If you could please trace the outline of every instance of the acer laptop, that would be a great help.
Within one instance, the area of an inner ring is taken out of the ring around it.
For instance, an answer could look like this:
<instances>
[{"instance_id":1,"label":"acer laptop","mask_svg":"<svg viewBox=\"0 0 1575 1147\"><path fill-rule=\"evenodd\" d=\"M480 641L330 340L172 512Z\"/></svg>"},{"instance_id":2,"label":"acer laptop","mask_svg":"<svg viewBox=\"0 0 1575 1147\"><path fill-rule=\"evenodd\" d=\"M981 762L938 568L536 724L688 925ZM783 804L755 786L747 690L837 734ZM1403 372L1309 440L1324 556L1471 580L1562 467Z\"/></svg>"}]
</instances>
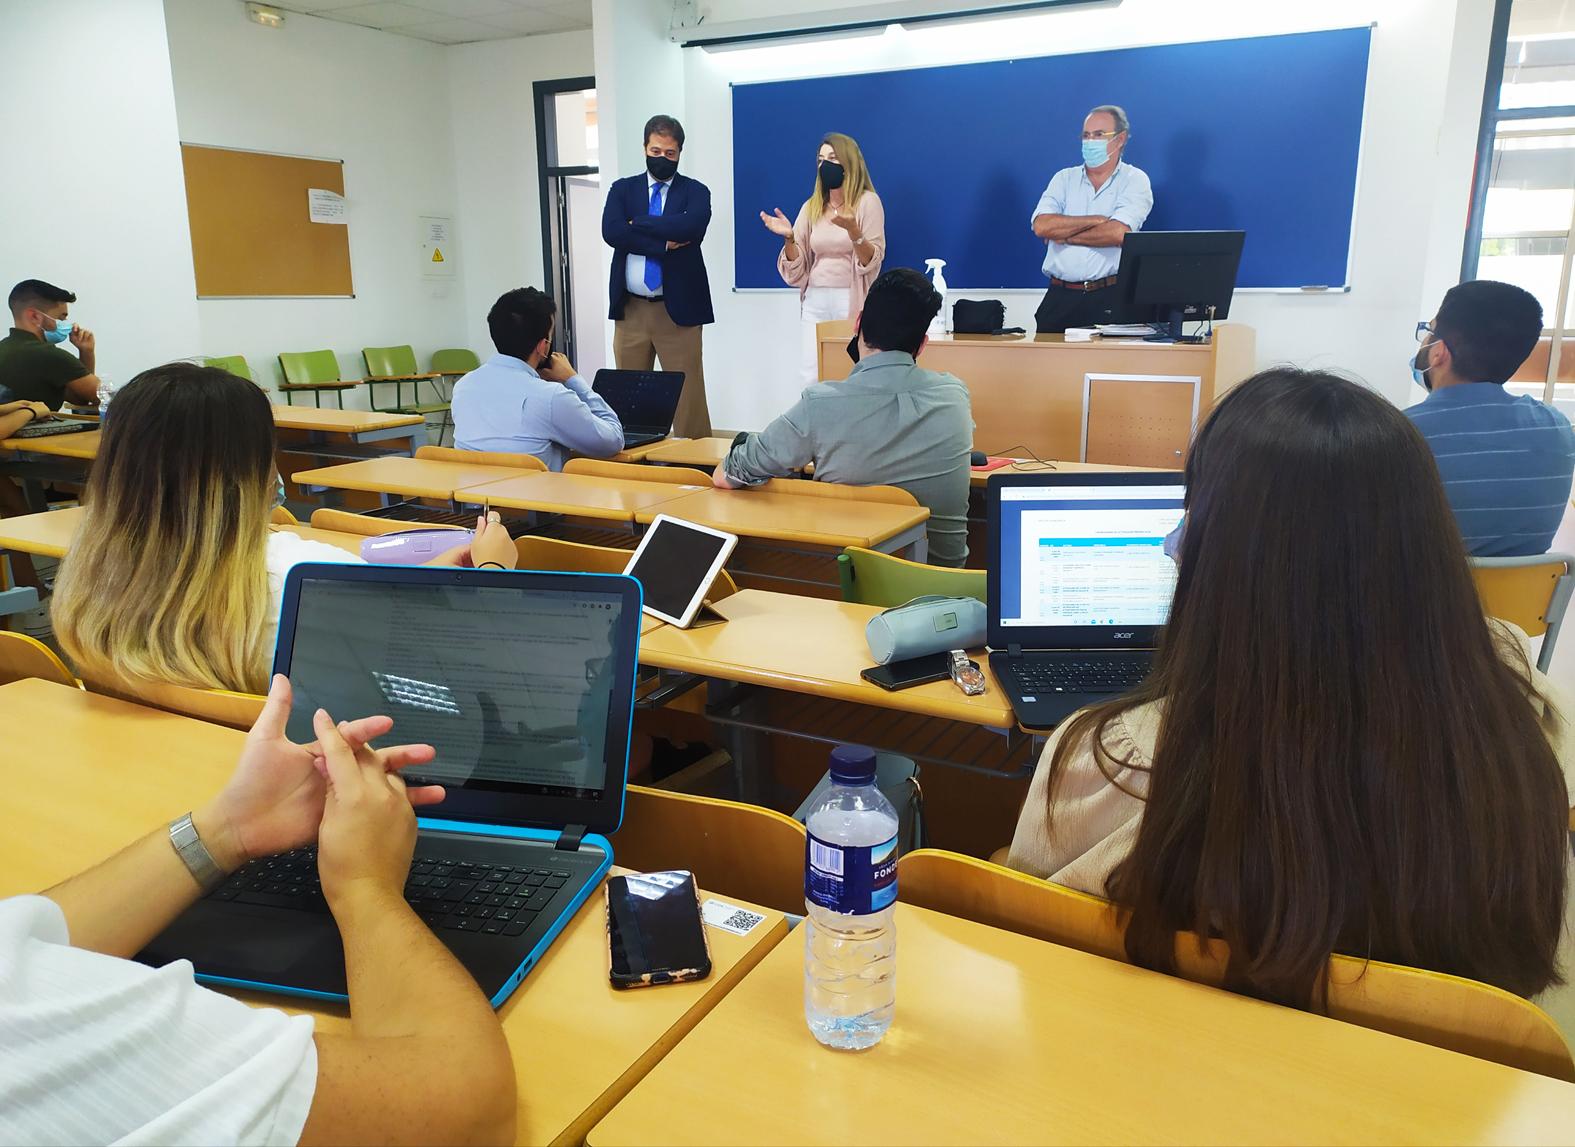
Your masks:
<instances>
[{"instance_id":1,"label":"acer laptop","mask_svg":"<svg viewBox=\"0 0 1575 1147\"><path fill-rule=\"evenodd\" d=\"M1164 551L1165 539L1183 519L1184 484L1180 472L994 473L988 483L989 556L988 641L992 668L1023 727L1048 730L1080 708L1131 690L1146 677L1162 626L1168 615L1176 577L1175 565Z\"/></svg>"},{"instance_id":2,"label":"acer laptop","mask_svg":"<svg viewBox=\"0 0 1575 1147\"><path fill-rule=\"evenodd\" d=\"M411 784L440 783L448 789L444 803L419 809L417 843L405 894L413 908L472 974L495 1007L507 998L598 884L613 859L607 836L622 818L642 599L638 582L627 576L301 563L287 577L273 671L290 676L294 700L287 733L298 744L315 740L310 717L321 706L338 720L385 714L395 722L384 743L430 743L437 758L402 773ZM326 999L347 999L343 947L318 885L313 848L252 861L176 920L137 957L154 966L189 958L202 981Z\"/></svg>"},{"instance_id":3,"label":"acer laptop","mask_svg":"<svg viewBox=\"0 0 1575 1147\"><path fill-rule=\"evenodd\" d=\"M670 435L685 375L681 372L600 369L596 374L592 389L617 413L623 427L625 448L643 445L662 440Z\"/></svg>"}]
</instances>

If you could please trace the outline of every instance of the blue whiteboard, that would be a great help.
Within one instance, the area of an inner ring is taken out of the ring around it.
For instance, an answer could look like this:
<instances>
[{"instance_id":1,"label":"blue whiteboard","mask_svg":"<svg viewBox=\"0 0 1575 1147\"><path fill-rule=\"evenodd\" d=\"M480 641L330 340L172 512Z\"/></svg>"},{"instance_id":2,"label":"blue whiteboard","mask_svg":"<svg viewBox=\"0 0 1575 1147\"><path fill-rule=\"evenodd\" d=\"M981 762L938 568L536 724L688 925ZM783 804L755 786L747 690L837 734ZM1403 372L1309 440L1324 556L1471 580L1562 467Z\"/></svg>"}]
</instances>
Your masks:
<instances>
[{"instance_id":1,"label":"blue whiteboard","mask_svg":"<svg viewBox=\"0 0 1575 1147\"><path fill-rule=\"evenodd\" d=\"M1109 101L1126 107L1134 128L1127 158L1151 176L1156 200L1146 230L1241 229L1247 231L1239 287L1346 286L1371 28L1351 29L733 86L735 285L740 288L782 287L774 262L781 243L760 224L758 211L781 207L791 219L812 188L815 150L825 131L842 131L859 140L887 213L887 266L922 267L925 257L944 257L950 287L976 290L1042 287L1043 244L1030 231L1030 213L1055 170L1077 164L1081 122L1090 106Z\"/></svg>"}]
</instances>

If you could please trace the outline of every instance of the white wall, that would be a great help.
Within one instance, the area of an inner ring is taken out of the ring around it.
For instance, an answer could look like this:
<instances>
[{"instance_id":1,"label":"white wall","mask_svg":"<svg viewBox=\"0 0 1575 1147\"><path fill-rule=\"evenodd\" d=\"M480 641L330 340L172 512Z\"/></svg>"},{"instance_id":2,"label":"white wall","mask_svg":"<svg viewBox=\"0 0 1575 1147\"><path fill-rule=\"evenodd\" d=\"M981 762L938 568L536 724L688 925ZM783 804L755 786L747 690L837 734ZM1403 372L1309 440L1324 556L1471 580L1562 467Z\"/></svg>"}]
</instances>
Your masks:
<instances>
[{"instance_id":1,"label":"white wall","mask_svg":"<svg viewBox=\"0 0 1575 1147\"><path fill-rule=\"evenodd\" d=\"M1371 57L1349 294L1316 295L1238 294L1231 317L1257 327L1260 364L1286 361L1352 370L1396 402L1407 402L1411 385L1403 362L1416 320L1431 315L1439 296L1458 274L1486 55L1492 0L1326 0L1310 15L1304 6L1248 0L1127 0L1118 7L1035 14L799 43L720 51L684 50L687 130L686 171L710 185L716 214L704 246L718 319L705 335L713 420L722 427L757 428L791 401L797 392L798 331L795 295L732 293L731 83L1308 30L1377 21ZM1039 292L1004 295L1009 323L1030 328ZM1076 140L1068 140L1065 152L1043 157L1046 174L1076 161ZM1090 103L1120 99L1117 93L1089 93ZM963 149L951 158L966 162L966 141L952 141Z\"/></svg>"},{"instance_id":2,"label":"white wall","mask_svg":"<svg viewBox=\"0 0 1575 1147\"><path fill-rule=\"evenodd\" d=\"M419 218L424 215L458 216L446 47L291 12L280 31L248 22L241 0L165 0L180 141L343 160L355 298L206 300L199 303L204 354L245 354L259 381L278 382L277 352L329 348L337 351L343 377L362 376L361 347L411 343L423 365L432 349L464 344L468 328L463 273L470 251L463 237L451 253L461 274L446 282L424 279ZM365 405L365 390L347 393L348 405Z\"/></svg>"},{"instance_id":3,"label":"white wall","mask_svg":"<svg viewBox=\"0 0 1575 1147\"><path fill-rule=\"evenodd\" d=\"M459 235L464 252L462 279L467 308L464 318L465 344L485 358L493 349L484 318L493 301L504 291L522 286L544 286L533 83L538 80L587 76L595 71L590 31L564 33L454 46L446 50L458 203Z\"/></svg>"},{"instance_id":4,"label":"white wall","mask_svg":"<svg viewBox=\"0 0 1575 1147\"><path fill-rule=\"evenodd\" d=\"M97 335L99 371L122 383L142 369L197 350L198 320L163 7L158 0L56 0L47 6L0 3L0 90L3 94L13 151L0 184L0 218L6 223L0 265L0 292L23 278L43 278L79 294L72 314Z\"/></svg>"}]
</instances>

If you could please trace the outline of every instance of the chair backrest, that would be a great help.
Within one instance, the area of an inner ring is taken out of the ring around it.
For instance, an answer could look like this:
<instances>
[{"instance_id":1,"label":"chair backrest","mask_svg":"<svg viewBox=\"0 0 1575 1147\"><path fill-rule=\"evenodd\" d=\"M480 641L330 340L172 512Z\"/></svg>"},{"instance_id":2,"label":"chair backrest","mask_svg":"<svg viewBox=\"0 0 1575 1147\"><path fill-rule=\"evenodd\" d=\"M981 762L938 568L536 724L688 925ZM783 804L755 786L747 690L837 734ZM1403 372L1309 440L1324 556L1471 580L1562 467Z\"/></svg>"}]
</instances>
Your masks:
<instances>
[{"instance_id":1,"label":"chair backrest","mask_svg":"<svg viewBox=\"0 0 1575 1147\"><path fill-rule=\"evenodd\" d=\"M61 659L47 646L31 636L8 630L0 630L0 685L33 677L78 688L78 681Z\"/></svg>"},{"instance_id":2,"label":"chair backrest","mask_svg":"<svg viewBox=\"0 0 1575 1147\"><path fill-rule=\"evenodd\" d=\"M943 568L910 561L902 558L859 547L847 547L837 559L843 601L886 607L901 605L919 596L935 594L957 597L973 597L984 603L987 596L987 572L982 570Z\"/></svg>"},{"instance_id":3,"label":"chair backrest","mask_svg":"<svg viewBox=\"0 0 1575 1147\"><path fill-rule=\"evenodd\" d=\"M417 448L414 456L419 459L454 462L475 465L495 465L541 471L547 471L547 465L536 456L524 453L467 450L431 445L425 445Z\"/></svg>"},{"instance_id":4,"label":"chair backrest","mask_svg":"<svg viewBox=\"0 0 1575 1147\"><path fill-rule=\"evenodd\" d=\"M249 730L259 716L266 701L264 696L213 689L200 689L164 683L134 683L118 678L88 678L85 683L89 691L146 706L241 730Z\"/></svg>"},{"instance_id":5,"label":"chair backrest","mask_svg":"<svg viewBox=\"0 0 1575 1147\"><path fill-rule=\"evenodd\" d=\"M281 505L273 508L270 514L270 523L277 525L298 525L298 519L285 506Z\"/></svg>"},{"instance_id":6,"label":"chair backrest","mask_svg":"<svg viewBox=\"0 0 1575 1147\"><path fill-rule=\"evenodd\" d=\"M1575 1081L1575 1062L1556 1024L1534 1004L1495 987L1459 977L1396 965L1335 955L1329 963L1329 1016L1343 1021L1569 1081ZM898 864L899 900L1126 963L1124 924L1111 902L978 859L927 848L903 855ZM1211 986L1223 985L1228 950L1219 940L1202 947L1192 933L1177 936L1178 975Z\"/></svg>"},{"instance_id":7,"label":"chair backrest","mask_svg":"<svg viewBox=\"0 0 1575 1147\"><path fill-rule=\"evenodd\" d=\"M305 352L281 352L278 356L279 364L286 383L292 385L341 381L337 357L331 349Z\"/></svg>"},{"instance_id":8,"label":"chair backrest","mask_svg":"<svg viewBox=\"0 0 1575 1147\"><path fill-rule=\"evenodd\" d=\"M618 863L637 871L692 870L701 888L787 912L802 913L806 835L804 827L791 817L757 806L632 785L628 786L622 826L613 839Z\"/></svg>"},{"instance_id":9,"label":"chair backrest","mask_svg":"<svg viewBox=\"0 0 1575 1147\"><path fill-rule=\"evenodd\" d=\"M414 529L448 529L459 530L463 527L434 523L371 517L332 508L321 508L313 511L309 524L314 528L367 536L377 536Z\"/></svg>"},{"instance_id":10,"label":"chair backrest","mask_svg":"<svg viewBox=\"0 0 1575 1147\"><path fill-rule=\"evenodd\" d=\"M365 369L368 376L373 378L417 374L419 369L413 348L407 344L399 346L363 348L362 352Z\"/></svg>"},{"instance_id":11,"label":"chair backrest","mask_svg":"<svg viewBox=\"0 0 1575 1147\"><path fill-rule=\"evenodd\" d=\"M1471 559L1472 574L1485 612L1489 616L1512 622L1532 637L1543 636L1537 662L1539 670L1548 672L1575 581L1575 556L1557 551L1544 554L1519 557L1475 557Z\"/></svg>"},{"instance_id":12,"label":"chair backrest","mask_svg":"<svg viewBox=\"0 0 1575 1147\"><path fill-rule=\"evenodd\" d=\"M516 539L517 560L516 569L593 573L622 573L628 564L633 551L610 547L599 546L534 535L527 535ZM706 597L709 602L719 601L738 592L736 582L725 569L718 572Z\"/></svg>"},{"instance_id":13,"label":"chair backrest","mask_svg":"<svg viewBox=\"0 0 1575 1147\"><path fill-rule=\"evenodd\" d=\"M248 381L254 381L253 375L244 356L238 355L229 356L207 357L204 362L207 366L221 369Z\"/></svg>"},{"instance_id":14,"label":"chair backrest","mask_svg":"<svg viewBox=\"0 0 1575 1147\"><path fill-rule=\"evenodd\" d=\"M712 484L711 475L699 469L679 466L660 466L583 458L574 458L565 463L563 472L647 482L658 482L682 485L695 485L710 488Z\"/></svg>"},{"instance_id":15,"label":"chair backrest","mask_svg":"<svg viewBox=\"0 0 1575 1147\"><path fill-rule=\"evenodd\" d=\"M468 373L480 367L479 358L474 351L464 348L447 348L434 351L431 357L430 371L453 376Z\"/></svg>"},{"instance_id":16,"label":"chair backrest","mask_svg":"<svg viewBox=\"0 0 1575 1147\"><path fill-rule=\"evenodd\" d=\"M918 506L918 501L910 492L894 486L857 486L803 479L775 478L754 489L773 493L911 506Z\"/></svg>"}]
</instances>

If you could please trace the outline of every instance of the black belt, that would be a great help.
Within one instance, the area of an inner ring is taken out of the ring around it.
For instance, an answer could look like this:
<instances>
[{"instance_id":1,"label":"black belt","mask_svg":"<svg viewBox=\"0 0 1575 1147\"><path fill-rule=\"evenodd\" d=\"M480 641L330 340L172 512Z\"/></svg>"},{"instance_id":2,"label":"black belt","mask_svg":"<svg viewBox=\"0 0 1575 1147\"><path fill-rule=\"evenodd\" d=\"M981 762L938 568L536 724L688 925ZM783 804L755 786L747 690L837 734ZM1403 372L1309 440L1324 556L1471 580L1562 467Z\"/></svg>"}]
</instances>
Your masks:
<instances>
[{"instance_id":1,"label":"black belt","mask_svg":"<svg viewBox=\"0 0 1575 1147\"><path fill-rule=\"evenodd\" d=\"M1118 281L1118 276L1112 275L1101 279L1079 282L1071 282L1051 277L1050 282L1053 287L1082 292L1089 292L1115 285Z\"/></svg>"},{"instance_id":2,"label":"black belt","mask_svg":"<svg viewBox=\"0 0 1575 1147\"><path fill-rule=\"evenodd\" d=\"M633 292L629 292L630 297L635 299L654 302L660 302L664 300L664 296L659 294L654 296L641 295Z\"/></svg>"}]
</instances>

